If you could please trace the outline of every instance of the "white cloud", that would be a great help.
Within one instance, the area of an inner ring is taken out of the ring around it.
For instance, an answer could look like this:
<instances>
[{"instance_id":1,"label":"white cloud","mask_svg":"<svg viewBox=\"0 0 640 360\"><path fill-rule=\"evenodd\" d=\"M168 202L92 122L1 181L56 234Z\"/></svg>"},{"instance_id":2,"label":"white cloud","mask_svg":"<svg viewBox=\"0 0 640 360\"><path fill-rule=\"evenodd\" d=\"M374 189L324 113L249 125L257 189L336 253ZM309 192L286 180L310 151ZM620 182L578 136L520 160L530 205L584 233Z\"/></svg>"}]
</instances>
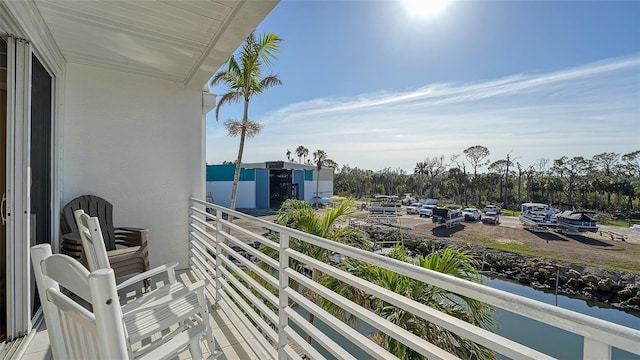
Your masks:
<instances>
[{"instance_id":1,"label":"white cloud","mask_svg":"<svg viewBox=\"0 0 640 360\"><path fill-rule=\"evenodd\" d=\"M317 99L291 104L264 115L257 120L264 124L263 133L246 143L244 161L251 162L284 159L286 150L303 145L311 150L324 149L335 162L374 170L386 167L401 168L411 171L417 162L427 157L458 154L468 147L479 144L488 147L492 153L492 161L510 154L527 166L542 157L553 159L563 156L590 156L602 152L631 152L640 148L640 55L604 61L569 69L539 74L519 74L503 78L468 84L432 84L413 90L361 94L349 98ZM208 135L208 162L215 163L235 158L238 140L227 138L221 128Z\"/></svg>"}]
</instances>

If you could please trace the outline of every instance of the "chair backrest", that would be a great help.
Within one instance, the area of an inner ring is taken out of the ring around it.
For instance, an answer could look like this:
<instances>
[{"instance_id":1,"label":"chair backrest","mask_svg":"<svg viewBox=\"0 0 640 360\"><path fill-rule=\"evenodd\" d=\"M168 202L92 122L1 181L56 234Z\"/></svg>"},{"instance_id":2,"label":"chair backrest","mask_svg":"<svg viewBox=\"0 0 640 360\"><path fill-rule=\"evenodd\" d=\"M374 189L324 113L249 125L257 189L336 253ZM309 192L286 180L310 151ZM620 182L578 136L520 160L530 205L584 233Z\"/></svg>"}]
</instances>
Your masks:
<instances>
[{"instance_id":1,"label":"chair backrest","mask_svg":"<svg viewBox=\"0 0 640 360\"><path fill-rule=\"evenodd\" d=\"M95 271L99 269L107 269L111 267L108 257L107 251L103 240L100 222L97 217L91 217L81 209L74 211L75 220L78 229L88 266L90 271Z\"/></svg>"},{"instance_id":2,"label":"chair backrest","mask_svg":"<svg viewBox=\"0 0 640 360\"><path fill-rule=\"evenodd\" d=\"M102 236L105 242L105 246L108 251L116 249L115 227L112 216L113 210L112 204L100 197L93 195L82 195L72 200L63 207L62 214L61 229L63 234L74 233L77 231L74 214L75 211L81 209L91 216L98 218L102 226Z\"/></svg>"},{"instance_id":3,"label":"chair backrest","mask_svg":"<svg viewBox=\"0 0 640 360\"><path fill-rule=\"evenodd\" d=\"M53 357L57 359L123 359L131 357L127 347L126 332L123 321L121 308L116 288L115 277L112 269L103 269L90 273L76 260L64 254L52 254L49 243L31 247L31 259L43 309ZM90 303L93 311L88 310L77 301L66 295L63 289Z\"/></svg>"}]
</instances>

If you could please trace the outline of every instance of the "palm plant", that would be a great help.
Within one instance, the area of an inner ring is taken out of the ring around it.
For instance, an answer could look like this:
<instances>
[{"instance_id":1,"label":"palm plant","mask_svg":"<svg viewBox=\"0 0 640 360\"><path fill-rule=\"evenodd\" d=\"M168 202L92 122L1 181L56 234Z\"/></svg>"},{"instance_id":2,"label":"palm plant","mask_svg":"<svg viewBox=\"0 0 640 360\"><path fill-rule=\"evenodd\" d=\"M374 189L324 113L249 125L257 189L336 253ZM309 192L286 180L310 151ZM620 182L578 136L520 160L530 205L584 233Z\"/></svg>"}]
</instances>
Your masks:
<instances>
[{"instance_id":1,"label":"palm plant","mask_svg":"<svg viewBox=\"0 0 640 360\"><path fill-rule=\"evenodd\" d=\"M485 328L492 327L493 321L489 307L476 300L461 296L380 267L351 259L340 264L344 270L358 277L473 324ZM326 287L366 308L402 328L462 358L469 359L494 359L494 355L489 350L400 308L372 296L363 291L329 276L325 276L320 280ZM425 257L411 258L403 247L396 247L390 253L391 257L429 269L479 283L482 282L470 256L459 250L448 248ZM375 333L372 338L381 346L401 359L422 359L421 355L385 333ZM324 298L322 306L347 322L353 323L359 321Z\"/></svg>"},{"instance_id":2,"label":"palm plant","mask_svg":"<svg viewBox=\"0 0 640 360\"><path fill-rule=\"evenodd\" d=\"M355 204L353 199L346 199L341 203L320 213L316 212L308 203L300 200L287 199L278 212L277 223L314 235L359 248L372 249L372 245L365 240L359 231L351 227L341 227L335 226L338 221L353 214L355 210ZM291 248L323 262L329 262L332 254L329 250L291 237L290 246ZM303 294L316 303L320 300L318 295L311 291L303 290ZM317 283L322 275L316 270L312 269L311 278ZM298 271L302 271L304 265L294 260L292 266ZM308 312L308 322L313 323L315 317L313 313ZM307 336L307 341L311 344L311 337ZM270 252L267 248L264 252Z\"/></svg>"},{"instance_id":3,"label":"palm plant","mask_svg":"<svg viewBox=\"0 0 640 360\"><path fill-rule=\"evenodd\" d=\"M302 159L304 156L305 160L309 153L309 150L305 147L301 145L296 148L295 152L299 159L299 163L302 163Z\"/></svg>"},{"instance_id":4,"label":"palm plant","mask_svg":"<svg viewBox=\"0 0 640 360\"><path fill-rule=\"evenodd\" d=\"M250 101L253 96L261 94L265 89L282 83L277 75L263 76L260 69L263 64L270 65L272 59L276 58L274 54L279 48L282 39L273 33L268 33L256 38L255 34L251 33L244 42L240 51L237 55L230 56L226 63L226 69L215 74L211 81L212 86L223 84L227 86L227 92L221 95L216 108L216 120L218 120L220 108L227 103L244 101L243 117L241 121L228 120L225 126L230 135L240 136L240 141L237 158L232 189L230 208L235 209L236 198L245 140L258 134L261 129L260 125L249 120L248 110Z\"/></svg>"}]
</instances>

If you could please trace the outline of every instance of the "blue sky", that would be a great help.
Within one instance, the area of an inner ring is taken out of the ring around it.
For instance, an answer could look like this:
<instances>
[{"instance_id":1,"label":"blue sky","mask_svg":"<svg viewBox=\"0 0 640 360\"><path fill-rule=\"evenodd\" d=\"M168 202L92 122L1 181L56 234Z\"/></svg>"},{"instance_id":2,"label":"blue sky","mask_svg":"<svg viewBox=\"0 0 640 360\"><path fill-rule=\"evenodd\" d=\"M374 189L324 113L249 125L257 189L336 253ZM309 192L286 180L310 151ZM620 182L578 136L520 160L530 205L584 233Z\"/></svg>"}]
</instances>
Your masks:
<instances>
[{"instance_id":1,"label":"blue sky","mask_svg":"<svg viewBox=\"0 0 640 360\"><path fill-rule=\"evenodd\" d=\"M418 17L400 0L322 1L282 0L259 26L256 33L273 32L285 39L270 72L278 74L283 83L252 99L249 110L251 119L264 125L262 133L246 141L243 162L286 160L286 152L302 145L313 151L321 148L340 165L376 170L388 167L412 173L416 163L442 154L448 159L474 144L488 147L491 161L511 157L526 167L542 157L552 160L565 156L591 156L604 152L628 153L640 149L640 1L451 1L443 13L433 18ZM227 105L221 108L219 122L212 111L207 117L207 163L214 164L236 160L239 138L229 138L222 124L228 118L242 119L241 106ZM224 93L224 87L213 88L216 93Z\"/></svg>"}]
</instances>

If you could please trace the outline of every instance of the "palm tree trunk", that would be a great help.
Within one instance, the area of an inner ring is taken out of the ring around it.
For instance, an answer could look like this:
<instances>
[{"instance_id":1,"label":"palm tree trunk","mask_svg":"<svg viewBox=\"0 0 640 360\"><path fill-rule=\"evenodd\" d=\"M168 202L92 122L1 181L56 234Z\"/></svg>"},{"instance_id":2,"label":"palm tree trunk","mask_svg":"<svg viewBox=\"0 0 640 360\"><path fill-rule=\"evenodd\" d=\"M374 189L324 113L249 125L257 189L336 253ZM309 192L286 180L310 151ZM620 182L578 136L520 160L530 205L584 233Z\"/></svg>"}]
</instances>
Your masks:
<instances>
[{"instance_id":1,"label":"palm tree trunk","mask_svg":"<svg viewBox=\"0 0 640 360\"><path fill-rule=\"evenodd\" d=\"M239 179L242 161L246 130L246 126L243 126L240 137L240 141L237 158L231 195L230 209L236 210L235 209L237 192L239 183ZM249 100L245 98L244 109L243 122L248 122L248 112Z\"/></svg>"}]
</instances>

